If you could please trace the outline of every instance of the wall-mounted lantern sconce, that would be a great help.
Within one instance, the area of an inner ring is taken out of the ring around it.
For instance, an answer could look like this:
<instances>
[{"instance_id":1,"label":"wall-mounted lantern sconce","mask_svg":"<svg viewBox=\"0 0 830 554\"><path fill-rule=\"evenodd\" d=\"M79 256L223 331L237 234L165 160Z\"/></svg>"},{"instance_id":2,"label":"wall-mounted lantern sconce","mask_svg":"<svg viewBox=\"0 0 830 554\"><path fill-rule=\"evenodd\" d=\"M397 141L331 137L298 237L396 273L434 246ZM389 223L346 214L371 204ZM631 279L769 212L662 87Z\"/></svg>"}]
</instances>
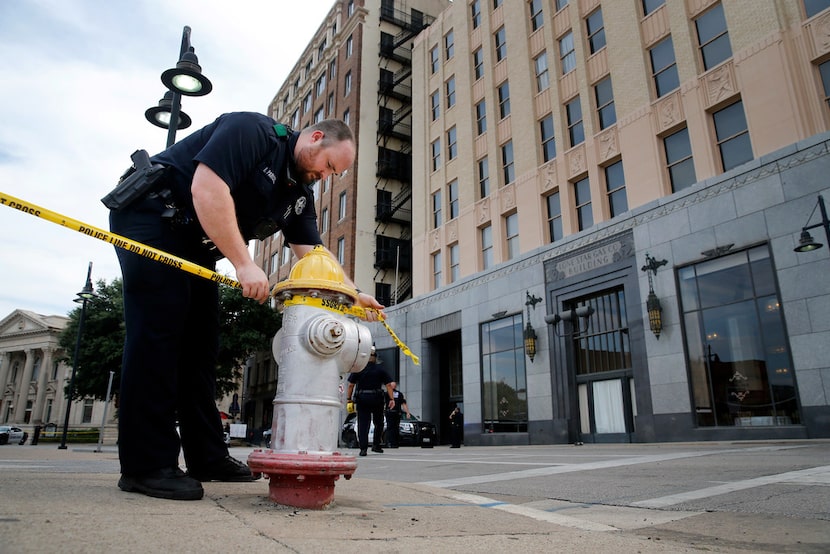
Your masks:
<instances>
[{"instance_id":1,"label":"wall-mounted lantern sconce","mask_svg":"<svg viewBox=\"0 0 830 554\"><path fill-rule=\"evenodd\" d=\"M536 354L537 340L537 335L530 322L530 308L532 307L535 309L536 304L542 301L541 297L536 297L527 291L526 292L527 299L525 303L527 311L527 319L526 326L524 330L524 347L526 355L530 358L531 363L533 362Z\"/></svg>"},{"instance_id":2,"label":"wall-mounted lantern sconce","mask_svg":"<svg viewBox=\"0 0 830 554\"><path fill-rule=\"evenodd\" d=\"M823 227L825 231L828 243L830 243L830 226L824 201L822 195L818 195L817 205L813 209L807 221L808 224L815 211L816 207L820 208L821 222L816 224L802 227L799 244L793 251L800 253L812 251L821 248L824 244L815 241L809 232L809 229Z\"/></svg>"},{"instance_id":3,"label":"wall-mounted lantern sconce","mask_svg":"<svg viewBox=\"0 0 830 554\"><path fill-rule=\"evenodd\" d=\"M592 306L580 306L561 313L550 314L545 316L545 322L552 325L554 332L557 336L564 337L568 335L580 334L587 331L590 316L595 312ZM559 322L571 322L572 328L570 333L563 330L561 334L558 329ZM579 322L580 318L585 324L584 330Z\"/></svg>"},{"instance_id":4,"label":"wall-mounted lantern sconce","mask_svg":"<svg viewBox=\"0 0 830 554\"><path fill-rule=\"evenodd\" d=\"M657 269L662 266L667 264L667 260L657 260L646 253L646 264L640 270L647 272L649 287L649 292L646 305L647 309L650 329L658 340L662 330L662 308L659 300L654 292L653 283L653 275L656 275Z\"/></svg>"}]
</instances>

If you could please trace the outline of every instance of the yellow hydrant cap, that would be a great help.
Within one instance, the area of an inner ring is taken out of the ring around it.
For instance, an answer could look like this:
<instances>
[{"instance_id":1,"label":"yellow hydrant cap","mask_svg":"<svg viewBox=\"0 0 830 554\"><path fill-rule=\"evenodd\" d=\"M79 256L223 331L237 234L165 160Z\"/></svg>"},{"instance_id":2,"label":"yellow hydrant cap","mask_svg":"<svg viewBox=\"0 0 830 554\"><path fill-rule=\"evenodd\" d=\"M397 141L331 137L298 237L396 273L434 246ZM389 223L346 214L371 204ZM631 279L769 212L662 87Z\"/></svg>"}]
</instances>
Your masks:
<instances>
[{"instance_id":1,"label":"yellow hydrant cap","mask_svg":"<svg viewBox=\"0 0 830 554\"><path fill-rule=\"evenodd\" d=\"M345 294L355 301L357 300L357 291L344 283L345 275L342 268L325 250L322 246L318 245L302 257L290 271L288 279L275 285L272 291L272 296L287 289L312 289L333 291Z\"/></svg>"}]
</instances>

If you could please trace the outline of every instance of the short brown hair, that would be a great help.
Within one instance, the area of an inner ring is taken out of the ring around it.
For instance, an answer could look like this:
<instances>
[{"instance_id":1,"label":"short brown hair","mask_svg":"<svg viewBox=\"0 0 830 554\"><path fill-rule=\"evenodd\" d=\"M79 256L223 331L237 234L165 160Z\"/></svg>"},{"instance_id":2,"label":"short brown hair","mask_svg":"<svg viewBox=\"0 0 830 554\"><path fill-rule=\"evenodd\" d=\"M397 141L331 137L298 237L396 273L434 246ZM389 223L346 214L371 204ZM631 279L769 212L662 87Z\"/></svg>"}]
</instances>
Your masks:
<instances>
[{"instance_id":1,"label":"short brown hair","mask_svg":"<svg viewBox=\"0 0 830 554\"><path fill-rule=\"evenodd\" d=\"M322 140L322 146L327 146L334 142L348 141L355 144L355 140L353 132L346 123L341 120L335 119L325 119L306 128L303 132L312 132L316 130L323 132L325 136Z\"/></svg>"}]
</instances>

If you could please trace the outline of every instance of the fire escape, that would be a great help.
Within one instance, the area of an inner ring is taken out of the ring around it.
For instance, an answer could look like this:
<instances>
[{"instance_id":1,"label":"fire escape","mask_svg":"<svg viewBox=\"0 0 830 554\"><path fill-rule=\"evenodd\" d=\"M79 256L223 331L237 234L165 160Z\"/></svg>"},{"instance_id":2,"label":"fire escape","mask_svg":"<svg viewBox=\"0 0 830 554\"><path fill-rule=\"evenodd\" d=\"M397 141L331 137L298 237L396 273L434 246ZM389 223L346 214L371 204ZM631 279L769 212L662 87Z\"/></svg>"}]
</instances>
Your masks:
<instances>
[{"instance_id":1,"label":"fire escape","mask_svg":"<svg viewBox=\"0 0 830 554\"><path fill-rule=\"evenodd\" d=\"M377 197L375 218L376 224L375 266L376 298L385 305L393 305L412 296L411 265L411 183L412 167L411 144L412 105L411 68L411 40L435 19L414 9L409 13L396 9L393 2L383 1L381 8L381 21L393 24L400 30L394 34L381 32L380 57L380 76L378 86L378 107L377 138L378 158L376 172Z\"/></svg>"}]
</instances>

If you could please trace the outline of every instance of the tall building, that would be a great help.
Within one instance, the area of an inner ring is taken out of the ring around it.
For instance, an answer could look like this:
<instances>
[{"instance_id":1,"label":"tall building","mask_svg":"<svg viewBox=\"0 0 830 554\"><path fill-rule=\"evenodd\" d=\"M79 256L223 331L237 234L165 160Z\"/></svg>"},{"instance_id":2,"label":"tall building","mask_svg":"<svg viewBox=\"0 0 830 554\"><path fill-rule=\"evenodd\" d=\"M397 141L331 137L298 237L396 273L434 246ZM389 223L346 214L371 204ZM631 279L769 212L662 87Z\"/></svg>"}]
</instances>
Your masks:
<instances>
[{"instance_id":1,"label":"tall building","mask_svg":"<svg viewBox=\"0 0 830 554\"><path fill-rule=\"evenodd\" d=\"M355 134L358 148L355 164L345 175L328 179L315 185L316 210L324 244L339 260L359 288L372 292L383 305L393 305L412 296L411 219L412 96L411 55L413 39L451 2L447 0L337 0L272 101L268 111L271 116L298 131L327 117L346 120ZM249 361L246 387L248 391L245 410L248 425L270 427L277 367L270 355L263 354ZM279 232L256 246L255 259L268 274L272 285L288 277L293 262L291 253Z\"/></svg>"},{"instance_id":2,"label":"tall building","mask_svg":"<svg viewBox=\"0 0 830 554\"><path fill-rule=\"evenodd\" d=\"M454 402L464 406L466 444L522 444L594 441L717 440L830 436L830 345L828 249L794 253L803 227L830 241L820 193L828 193L830 110L830 2L779 0L457 0L415 39L412 55L412 192L413 298L387 309L389 324L422 359L419 367L402 355L394 356L411 409L442 427ZM396 349L378 326L378 347Z\"/></svg>"}]
</instances>

